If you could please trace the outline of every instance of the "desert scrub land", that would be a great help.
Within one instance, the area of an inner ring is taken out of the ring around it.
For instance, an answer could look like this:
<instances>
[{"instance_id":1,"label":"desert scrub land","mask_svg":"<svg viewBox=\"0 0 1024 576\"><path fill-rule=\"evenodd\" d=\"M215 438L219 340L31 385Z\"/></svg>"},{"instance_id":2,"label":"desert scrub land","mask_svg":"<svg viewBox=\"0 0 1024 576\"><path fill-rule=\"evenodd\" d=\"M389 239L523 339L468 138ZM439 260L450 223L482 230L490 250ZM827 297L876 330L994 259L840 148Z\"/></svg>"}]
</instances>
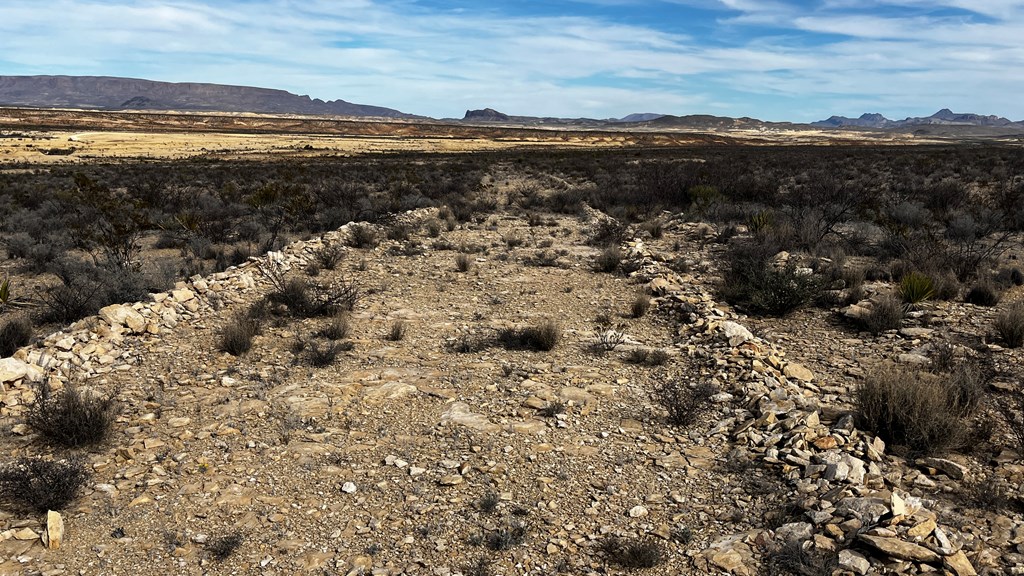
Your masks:
<instances>
[{"instance_id":1,"label":"desert scrub land","mask_svg":"<svg viewBox=\"0 0 1024 576\"><path fill-rule=\"evenodd\" d=\"M662 150L509 152L253 162L196 162L99 164L2 173L5 290L0 314L2 403L0 573L46 573L595 574L1004 574L1024 570L1021 485L1024 432L1020 322L1024 154L1004 147L830 148L722 147Z\"/></svg>"}]
</instances>

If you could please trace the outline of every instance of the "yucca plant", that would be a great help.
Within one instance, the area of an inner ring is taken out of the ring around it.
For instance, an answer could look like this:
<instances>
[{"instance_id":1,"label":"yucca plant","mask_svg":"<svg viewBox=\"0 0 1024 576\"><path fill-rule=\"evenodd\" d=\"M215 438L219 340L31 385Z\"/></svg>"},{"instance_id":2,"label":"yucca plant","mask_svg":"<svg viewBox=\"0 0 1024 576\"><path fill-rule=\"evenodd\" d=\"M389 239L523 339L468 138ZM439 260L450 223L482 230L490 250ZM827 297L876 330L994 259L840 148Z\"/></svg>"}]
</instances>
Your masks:
<instances>
[{"instance_id":1,"label":"yucca plant","mask_svg":"<svg viewBox=\"0 0 1024 576\"><path fill-rule=\"evenodd\" d=\"M899 293L904 302L911 304L918 304L933 297L935 293L933 280L929 276L916 272L911 272L903 277L900 282Z\"/></svg>"},{"instance_id":2,"label":"yucca plant","mask_svg":"<svg viewBox=\"0 0 1024 576\"><path fill-rule=\"evenodd\" d=\"M767 210L762 210L748 217L747 222L748 230L753 234L759 234L771 228L774 222L773 214Z\"/></svg>"},{"instance_id":3,"label":"yucca plant","mask_svg":"<svg viewBox=\"0 0 1024 576\"><path fill-rule=\"evenodd\" d=\"M11 283L9 278L4 278L0 283L0 312L10 309L15 309L27 307L31 302L27 299L22 297L14 296L11 291Z\"/></svg>"}]
</instances>

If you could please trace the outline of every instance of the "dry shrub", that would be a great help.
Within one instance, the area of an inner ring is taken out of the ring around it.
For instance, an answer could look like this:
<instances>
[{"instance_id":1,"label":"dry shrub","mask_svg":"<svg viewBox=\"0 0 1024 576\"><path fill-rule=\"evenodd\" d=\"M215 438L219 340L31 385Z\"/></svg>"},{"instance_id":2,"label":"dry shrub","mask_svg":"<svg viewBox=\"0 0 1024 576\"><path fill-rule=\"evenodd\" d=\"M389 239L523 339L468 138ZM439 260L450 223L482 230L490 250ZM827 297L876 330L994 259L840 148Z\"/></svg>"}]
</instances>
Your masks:
<instances>
[{"instance_id":1,"label":"dry shrub","mask_svg":"<svg viewBox=\"0 0 1024 576\"><path fill-rule=\"evenodd\" d=\"M498 334L498 339L502 346L508 349L530 349L540 351L550 351L560 342L562 329L560 325L554 321L549 319L541 322L537 325L525 328L508 328L501 330Z\"/></svg>"},{"instance_id":2,"label":"dry shrub","mask_svg":"<svg viewBox=\"0 0 1024 576\"><path fill-rule=\"evenodd\" d=\"M457 271L463 273L468 272L472 268L473 264L473 258L467 254L463 253L456 254L455 262Z\"/></svg>"},{"instance_id":3,"label":"dry shrub","mask_svg":"<svg viewBox=\"0 0 1024 576\"><path fill-rule=\"evenodd\" d=\"M63 510L77 498L80 490L87 482L89 475L88 470L83 460L76 458L54 461L44 460L37 458L22 458L0 469L0 497L6 506L15 510L44 513L50 510L57 511Z\"/></svg>"},{"instance_id":4,"label":"dry shrub","mask_svg":"<svg viewBox=\"0 0 1024 576\"><path fill-rule=\"evenodd\" d=\"M605 272L610 273L616 271L624 256L619 246L613 245L605 248L595 259L595 269L600 272Z\"/></svg>"},{"instance_id":5,"label":"dry shrub","mask_svg":"<svg viewBox=\"0 0 1024 576\"><path fill-rule=\"evenodd\" d=\"M341 312L334 316L328 324L318 332L318 336L331 340L340 340L346 338L350 332L349 318L347 313Z\"/></svg>"},{"instance_id":6,"label":"dry shrub","mask_svg":"<svg viewBox=\"0 0 1024 576\"><path fill-rule=\"evenodd\" d=\"M221 331L218 341L218 349L234 356L240 356L251 350L253 338L261 332L261 319L248 313L243 313L235 316Z\"/></svg>"},{"instance_id":7,"label":"dry shrub","mask_svg":"<svg viewBox=\"0 0 1024 576\"><path fill-rule=\"evenodd\" d=\"M22 315L18 315L0 325L0 358L11 356L20 348L26 345L31 341L33 328L31 320L26 316Z\"/></svg>"},{"instance_id":8,"label":"dry shrub","mask_svg":"<svg viewBox=\"0 0 1024 576\"><path fill-rule=\"evenodd\" d=\"M1009 307L997 316L994 322L994 327L997 333L1006 346L1012 348L1018 348L1024 345L1024 302L1018 302Z\"/></svg>"},{"instance_id":9,"label":"dry shrub","mask_svg":"<svg viewBox=\"0 0 1024 576\"><path fill-rule=\"evenodd\" d=\"M863 322L866 329L873 334L878 334L889 330L898 329L901 325L907 311L905 306L901 300L893 296L887 296L877 302Z\"/></svg>"},{"instance_id":10,"label":"dry shrub","mask_svg":"<svg viewBox=\"0 0 1024 576\"><path fill-rule=\"evenodd\" d=\"M641 318L648 312L651 306L651 297L641 291L636 296L631 304L631 314L633 318Z\"/></svg>"},{"instance_id":11,"label":"dry shrub","mask_svg":"<svg viewBox=\"0 0 1024 576\"><path fill-rule=\"evenodd\" d=\"M406 335L408 326L404 320L397 320L390 326L387 336L386 334L386 339L390 341L400 341L404 339Z\"/></svg>"},{"instance_id":12,"label":"dry shrub","mask_svg":"<svg viewBox=\"0 0 1024 576\"><path fill-rule=\"evenodd\" d=\"M59 392L53 393L48 383L44 381L37 389L36 398L27 415L27 423L53 443L67 447L74 447L97 444L105 440L120 411L120 407L113 396L105 397L94 395L84 395L73 385L69 383Z\"/></svg>"},{"instance_id":13,"label":"dry shrub","mask_svg":"<svg viewBox=\"0 0 1024 576\"><path fill-rule=\"evenodd\" d=\"M668 421L671 425L683 427L693 425L700 416L709 410L712 403L711 398L718 391L715 386L708 382L702 382L692 387L681 381L665 381L658 385L654 391L655 397L668 413Z\"/></svg>"},{"instance_id":14,"label":"dry shrub","mask_svg":"<svg viewBox=\"0 0 1024 576\"><path fill-rule=\"evenodd\" d=\"M913 370L902 366L888 365L874 370L858 386L855 393L855 401L860 426L875 433L891 445L904 447L913 453L929 454L959 448L968 431L966 420L975 409L980 399L983 388L980 372L969 366L950 374L939 375Z\"/></svg>"},{"instance_id":15,"label":"dry shrub","mask_svg":"<svg viewBox=\"0 0 1024 576\"><path fill-rule=\"evenodd\" d=\"M660 543L650 538L628 540L612 537L602 543L602 547L610 562L626 568L651 568L660 564L667 558Z\"/></svg>"},{"instance_id":16,"label":"dry shrub","mask_svg":"<svg viewBox=\"0 0 1024 576\"><path fill-rule=\"evenodd\" d=\"M358 223L350 226L347 242L350 247L357 248L372 248L377 246L379 242L378 235L372 225L364 223Z\"/></svg>"},{"instance_id":17,"label":"dry shrub","mask_svg":"<svg viewBox=\"0 0 1024 576\"><path fill-rule=\"evenodd\" d=\"M965 297L965 302L980 306L992 307L998 304L1001 298L999 291L994 285L988 282L982 282L971 287Z\"/></svg>"}]
</instances>

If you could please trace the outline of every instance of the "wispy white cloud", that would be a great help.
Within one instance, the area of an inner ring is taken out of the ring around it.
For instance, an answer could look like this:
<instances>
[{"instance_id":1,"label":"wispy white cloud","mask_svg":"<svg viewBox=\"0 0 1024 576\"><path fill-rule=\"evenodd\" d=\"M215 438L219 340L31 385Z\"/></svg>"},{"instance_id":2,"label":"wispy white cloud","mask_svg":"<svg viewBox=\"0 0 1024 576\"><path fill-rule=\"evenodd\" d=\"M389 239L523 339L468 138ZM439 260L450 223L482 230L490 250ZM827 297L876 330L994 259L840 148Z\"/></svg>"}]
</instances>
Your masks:
<instances>
[{"instance_id":1,"label":"wispy white cloud","mask_svg":"<svg viewBox=\"0 0 1024 576\"><path fill-rule=\"evenodd\" d=\"M1024 1L821 0L817 2L733 0L582 0L552 4L562 7L530 12L497 2L475 10L430 8L414 0L251 0L213 3L194 0L52 0L43 8L33 0L7 0L0 8L0 73L122 74L172 81L203 81L278 87L323 98L340 98L437 116L458 115L466 108L491 106L513 114L619 116L638 110L685 114L707 111L781 119L812 120L822 111L853 114L863 111L829 106L864 106L891 114L920 113L943 106L1024 117L1024 77L1010 72L1024 67ZM650 18L616 19L603 10L643 10Z\"/></svg>"}]
</instances>

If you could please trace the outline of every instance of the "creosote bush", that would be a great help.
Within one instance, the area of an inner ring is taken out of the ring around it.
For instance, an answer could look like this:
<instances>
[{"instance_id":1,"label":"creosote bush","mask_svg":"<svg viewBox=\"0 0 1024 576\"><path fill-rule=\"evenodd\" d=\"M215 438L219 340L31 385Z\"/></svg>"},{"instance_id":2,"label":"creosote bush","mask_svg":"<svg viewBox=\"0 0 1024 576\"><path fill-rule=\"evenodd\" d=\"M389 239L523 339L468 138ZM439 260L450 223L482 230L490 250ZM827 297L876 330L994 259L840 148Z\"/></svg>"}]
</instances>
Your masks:
<instances>
[{"instance_id":1,"label":"creosote bush","mask_svg":"<svg viewBox=\"0 0 1024 576\"><path fill-rule=\"evenodd\" d=\"M502 346L509 349L530 349L538 351L549 351L555 348L561 339L561 326L556 322L549 319L543 321L536 325L525 328L506 328L499 331L498 339Z\"/></svg>"},{"instance_id":2,"label":"creosote bush","mask_svg":"<svg viewBox=\"0 0 1024 576\"><path fill-rule=\"evenodd\" d=\"M922 454L938 453L959 447L969 429L966 420L980 401L983 385L980 374L972 367L950 374L932 374L916 371L905 367L889 365L874 370L858 386L854 395L859 423L864 429L872 431L892 446L901 446L913 453Z\"/></svg>"},{"instance_id":3,"label":"creosote bush","mask_svg":"<svg viewBox=\"0 0 1024 576\"><path fill-rule=\"evenodd\" d=\"M11 356L20 348L26 345L31 341L32 335L32 321L26 316L22 315L18 315L0 324L0 358Z\"/></svg>"},{"instance_id":4,"label":"creosote bush","mask_svg":"<svg viewBox=\"0 0 1024 576\"><path fill-rule=\"evenodd\" d=\"M748 308L754 313L772 316L783 316L817 300L824 289L823 280L798 268L791 262L783 266L776 265L770 260L774 253L774 247L747 243L739 243L731 248L728 254L728 266L720 292L723 298L730 303Z\"/></svg>"},{"instance_id":5,"label":"creosote bush","mask_svg":"<svg viewBox=\"0 0 1024 576\"><path fill-rule=\"evenodd\" d=\"M648 312L651 306L651 300L650 296L644 293L640 292L636 296L631 304L631 314L633 318L641 318Z\"/></svg>"},{"instance_id":6,"label":"creosote bush","mask_svg":"<svg viewBox=\"0 0 1024 576\"><path fill-rule=\"evenodd\" d=\"M905 306L902 301L894 296L887 296L882 298L877 302L863 321L865 328L871 333L876 335L889 330L898 329L901 325L907 311Z\"/></svg>"},{"instance_id":7,"label":"creosote bush","mask_svg":"<svg viewBox=\"0 0 1024 576\"><path fill-rule=\"evenodd\" d=\"M685 427L696 423L699 417L710 409L712 396L718 391L715 386L707 382L702 382L692 387L681 381L675 380L661 382L654 390L654 396L668 412L668 421L671 425Z\"/></svg>"},{"instance_id":8,"label":"creosote bush","mask_svg":"<svg viewBox=\"0 0 1024 576\"><path fill-rule=\"evenodd\" d=\"M628 540L615 537L611 537L603 542L601 547L611 563L627 568L650 568L658 566L666 559L661 545L656 540L649 538Z\"/></svg>"},{"instance_id":9,"label":"creosote bush","mask_svg":"<svg viewBox=\"0 0 1024 576\"><path fill-rule=\"evenodd\" d=\"M347 242L350 247L357 248L372 248L377 246L379 242L378 235L372 225L364 223L357 223L349 226L349 234Z\"/></svg>"},{"instance_id":10,"label":"creosote bush","mask_svg":"<svg viewBox=\"0 0 1024 576\"><path fill-rule=\"evenodd\" d=\"M121 408L113 396L103 397L91 394L82 394L77 387L69 383L61 391L54 393L45 381L37 387L36 398L27 415L27 423L53 443L67 447L75 447L96 444L105 440Z\"/></svg>"},{"instance_id":11,"label":"creosote bush","mask_svg":"<svg viewBox=\"0 0 1024 576\"><path fill-rule=\"evenodd\" d=\"M620 248L616 245L612 245L605 248L595 259L595 269L600 272L610 273L615 271L620 264L624 256Z\"/></svg>"},{"instance_id":12,"label":"creosote bush","mask_svg":"<svg viewBox=\"0 0 1024 576\"><path fill-rule=\"evenodd\" d=\"M1024 345L1024 302L1017 302L1009 307L998 315L994 322L994 327L1000 338L1007 347L1014 348L1018 348Z\"/></svg>"},{"instance_id":13,"label":"creosote bush","mask_svg":"<svg viewBox=\"0 0 1024 576\"><path fill-rule=\"evenodd\" d=\"M53 461L36 458L20 458L14 462L0 468L0 498L5 506L14 510L44 513L50 510L57 511L63 510L76 499L81 489L86 483L89 477L89 472L84 462L77 458Z\"/></svg>"},{"instance_id":14,"label":"creosote bush","mask_svg":"<svg viewBox=\"0 0 1024 576\"><path fill-rule=\"evenodd\" d=\"M997 288L989 282L982 282L971 287L965 296L965 302L976 305L989 307L997 305L1002 297Z\"/></svg>"},{"instance_id":15,"label":"creosote bush","mask_svg":"<svg viewBox=\"0 0 1024 576\"><path fill-rule=\"evenodd\" d=\"M248 313L242 313L235 316L222 330L219 336L218 343L218 349L234 356L240 356L251 350L253 338L261 332L261 319Z\"/></svg>"},{"instance_id":16,"label":"creosote bush","mask_svg":"<svg viewBox=\"0 0 1024 576\"><path fill-rule=\"evenodd\" d=\"M334 270L344 257L344 252L341 246L330 242L325 242L313 254L315 263L321 268L328 270Z\"/></svg>"}]
</instances>

